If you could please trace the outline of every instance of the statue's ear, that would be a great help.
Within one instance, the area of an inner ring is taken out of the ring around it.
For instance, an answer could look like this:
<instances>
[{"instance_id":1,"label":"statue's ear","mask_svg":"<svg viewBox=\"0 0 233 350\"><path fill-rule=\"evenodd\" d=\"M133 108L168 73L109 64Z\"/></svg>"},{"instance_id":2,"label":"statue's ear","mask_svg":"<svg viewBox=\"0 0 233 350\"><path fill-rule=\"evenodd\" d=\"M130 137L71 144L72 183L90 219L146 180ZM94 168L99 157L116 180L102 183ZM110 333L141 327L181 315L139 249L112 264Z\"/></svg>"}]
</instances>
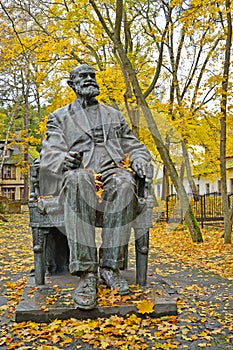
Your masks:
<instances>
[{"instance_id":1,"label":"statue's ear","mask_svg":"<svg viewBox=\"0 0 233 350\"><path fill-rule=\"evenodd\" d=\"M73 81L72 80L68 80L67 83L73 90L74 88Z\"/></svg>"}]
</instances>

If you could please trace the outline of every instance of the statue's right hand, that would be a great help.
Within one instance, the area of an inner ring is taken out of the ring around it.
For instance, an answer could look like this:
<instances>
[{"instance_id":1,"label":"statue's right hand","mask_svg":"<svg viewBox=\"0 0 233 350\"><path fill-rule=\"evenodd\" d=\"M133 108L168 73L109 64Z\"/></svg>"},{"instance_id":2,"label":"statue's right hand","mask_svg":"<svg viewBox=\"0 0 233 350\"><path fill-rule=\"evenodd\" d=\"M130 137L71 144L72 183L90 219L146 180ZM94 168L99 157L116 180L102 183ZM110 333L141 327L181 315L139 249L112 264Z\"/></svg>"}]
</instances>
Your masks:
<instances>
[{"instance_id":1,"label":"statue's right hand","mask_svg":"<svg viewBox=\"0 0 233 350\"><path fill-rule=\"evenodd\" d=\"M82 161L83 155L81 152L76 152L70 151L70 153L69 151L65 157L64 161L63 168L64 171L76 169L80 167Z\"/></svg>"}]
</instances>

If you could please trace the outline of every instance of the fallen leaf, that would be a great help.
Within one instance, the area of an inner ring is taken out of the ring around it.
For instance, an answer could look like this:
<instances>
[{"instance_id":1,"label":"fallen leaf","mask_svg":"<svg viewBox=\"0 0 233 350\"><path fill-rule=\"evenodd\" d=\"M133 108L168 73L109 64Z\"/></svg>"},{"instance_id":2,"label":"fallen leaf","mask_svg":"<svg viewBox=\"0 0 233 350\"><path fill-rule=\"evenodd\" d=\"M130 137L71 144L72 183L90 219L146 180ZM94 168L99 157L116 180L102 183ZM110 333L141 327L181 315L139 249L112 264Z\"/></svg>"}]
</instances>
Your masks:
<instances>
[{"instance_id":1,"label":"fallen leaf","mask_svg":"<svg viewBox=\"0 0 233 350\"><path fill-rule=\"evenodd\" d=\"M146 299L143 300L138 303L137 304L137 308L140 314L141 313L143 314L148 313L152 313L154 310L154 303L150 300L144 300Z\"/></svg>"}]
</instances>

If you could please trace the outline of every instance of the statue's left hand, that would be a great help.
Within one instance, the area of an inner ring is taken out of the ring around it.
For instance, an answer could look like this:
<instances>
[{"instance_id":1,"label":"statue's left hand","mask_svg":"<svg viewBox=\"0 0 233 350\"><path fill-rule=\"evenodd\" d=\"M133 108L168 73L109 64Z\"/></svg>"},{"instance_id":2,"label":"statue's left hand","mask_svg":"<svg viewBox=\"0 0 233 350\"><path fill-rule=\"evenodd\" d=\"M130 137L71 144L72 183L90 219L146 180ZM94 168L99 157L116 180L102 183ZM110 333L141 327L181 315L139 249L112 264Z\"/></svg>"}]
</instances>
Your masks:
<instances>
[{"instance_id":1,"label":"statue's left hand","mask_svg":"<svg viewBox=\"0 0 233 350\"><path fill-rule=\"evenodd\" d=\"M144 160L144 159L139 158L134 160L131 166L134 171L136 172L139 177L144 178L142 177L146 176L146 170L149 165L149 162Z\"/></svg>"}]
</instances>

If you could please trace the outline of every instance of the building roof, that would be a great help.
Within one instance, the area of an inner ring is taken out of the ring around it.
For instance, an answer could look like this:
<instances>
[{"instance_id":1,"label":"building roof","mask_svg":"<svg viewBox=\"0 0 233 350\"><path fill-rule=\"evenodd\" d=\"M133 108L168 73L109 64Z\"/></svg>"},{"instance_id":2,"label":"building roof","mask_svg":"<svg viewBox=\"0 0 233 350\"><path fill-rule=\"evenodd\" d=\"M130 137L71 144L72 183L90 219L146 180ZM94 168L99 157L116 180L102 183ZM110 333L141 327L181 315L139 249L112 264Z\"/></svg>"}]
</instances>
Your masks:
<instances>
[{"instance_id":1,"label":"building roof","mask_svg":"<svg viewBox=\"0 0 233 350\"><path fill-rule=\"evenodd\" d=\"M18 163L19 159L19 155L20 157L22 154L22 150L16 145L9 145L11 146L7 146L7 149L6 154L4 160L4 164L14 164ZM0 158L1 158L3 153L5 141L0 140Z\"/></svg>"}]
</instances>

